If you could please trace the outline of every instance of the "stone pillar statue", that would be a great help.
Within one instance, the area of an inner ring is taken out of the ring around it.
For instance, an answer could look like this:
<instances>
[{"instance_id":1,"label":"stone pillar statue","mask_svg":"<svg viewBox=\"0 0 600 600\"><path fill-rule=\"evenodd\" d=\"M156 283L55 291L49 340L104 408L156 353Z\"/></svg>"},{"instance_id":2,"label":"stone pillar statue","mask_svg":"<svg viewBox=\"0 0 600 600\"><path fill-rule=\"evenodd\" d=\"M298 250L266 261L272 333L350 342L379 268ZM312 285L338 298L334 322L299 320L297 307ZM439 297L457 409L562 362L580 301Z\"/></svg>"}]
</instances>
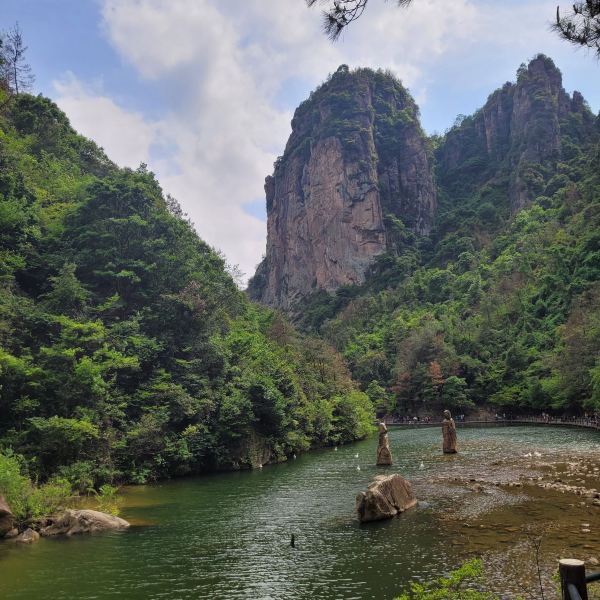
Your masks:
<instances>
[{"instance_id":1,"label":"stone pillar statue","mask_svg":"<svg viewBox=\"0 0 600 600\"><path fill-rule=\"evenodd\" d=\"M377 466L383 466L392 465L392 457L389 442L386 424L382 422L379 425L379 440L377 452Z\"/></svg>"},{"instance_id":2,"label":"stone pillar statue","mask_svg":"<svg viewBox=\"0 0 600 600\"><path fill-rule=\"evenodd\" d=\"M457 447L456 426L449 410L444 410L444 419L442 424L443 440L443 452L447 454L457 453Z\"/></svg>"}]
</instances>

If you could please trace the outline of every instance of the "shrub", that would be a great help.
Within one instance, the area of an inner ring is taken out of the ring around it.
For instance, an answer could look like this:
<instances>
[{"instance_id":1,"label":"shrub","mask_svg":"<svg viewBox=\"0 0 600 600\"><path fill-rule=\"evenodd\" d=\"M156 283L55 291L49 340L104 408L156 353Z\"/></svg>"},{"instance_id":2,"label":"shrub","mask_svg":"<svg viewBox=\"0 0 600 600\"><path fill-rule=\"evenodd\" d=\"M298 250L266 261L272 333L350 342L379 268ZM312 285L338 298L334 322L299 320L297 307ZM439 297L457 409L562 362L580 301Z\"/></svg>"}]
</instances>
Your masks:
<instances>
[{"instance_id":1,"label":"shrub","mask_svg":"<svg viewBox=\"0 0 600 600\"><path fill-rule=\"evenodd\" d=\"M398 596L395 600L496 600L497 597L490 593L480 591L476 588L483 582L483 562L479 559L473 559L448 575L433 582L424 584L412 583L410 587L410 592Z\"/></svg>"}]
</instances>

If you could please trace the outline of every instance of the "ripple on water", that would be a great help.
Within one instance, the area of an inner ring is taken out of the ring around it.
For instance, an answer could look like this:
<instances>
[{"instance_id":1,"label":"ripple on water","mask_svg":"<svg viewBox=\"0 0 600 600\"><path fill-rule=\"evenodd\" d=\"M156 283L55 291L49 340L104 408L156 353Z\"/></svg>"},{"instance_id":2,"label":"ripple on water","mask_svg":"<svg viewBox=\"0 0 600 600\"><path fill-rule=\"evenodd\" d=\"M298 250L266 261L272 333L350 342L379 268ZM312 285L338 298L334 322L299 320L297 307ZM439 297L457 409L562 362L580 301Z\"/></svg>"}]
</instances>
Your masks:
<instances>
[{"instance_id":1,"label":"ripple on water","mask_svg":"<svg viewBox=\"0 0 600 600\"><path fill-rule=\"evenodd\" d=\"M0 597L9 599L176 598L316 598L391 598L411 581L428 580L450 570L472 551L490 552L492 564L520 546L519 533L506 531L506 527L523 518L543 520L543 511L517 517L523 506L531 504L523 492L496 488L482 495L443 479L514 476L532 469L532 460L521 457L536 450L545 462L563 453L598 453L598 433L556 428L459 429L460 455L449 457L441 455L439 430L390 430L390 440L395 460L393 470L413 480L419 497L428 503L388 522L360 526L353 517L355 493L365 488L376 473L391 472L373 465L377 442L376 437L351 446L313 452L288 463L253 472L223 474L132 488L126 492L123 516L135 522L151 523L120 534L65 540L43 540L32 548L0 548ZM478 522L484 518L484 529L463 526L462 521ZM292 532L296 539L296 548L289 547ZM491 525L483 516L491 514L495 520ZM448 522L454 507L459 509Z\"/></svg>"}]
</instances>

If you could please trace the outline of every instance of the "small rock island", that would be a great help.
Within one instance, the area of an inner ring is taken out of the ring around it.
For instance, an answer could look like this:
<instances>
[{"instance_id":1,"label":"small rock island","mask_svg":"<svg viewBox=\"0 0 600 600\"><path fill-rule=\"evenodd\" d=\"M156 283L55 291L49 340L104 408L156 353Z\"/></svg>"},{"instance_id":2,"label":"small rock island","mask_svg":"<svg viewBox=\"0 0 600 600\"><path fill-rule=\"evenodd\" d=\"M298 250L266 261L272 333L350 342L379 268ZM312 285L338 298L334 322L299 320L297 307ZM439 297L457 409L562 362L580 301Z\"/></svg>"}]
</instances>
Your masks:
<instances>
[{"instance_id":1,"label":"small rock island","mask_svg":"<svg viewBox=\"0 0 600 600\"><path fill-rule=\"evenodd\" d=\"M417 504L417 500L408 481L398 474L376 476L366 491L358 494L356 500L356 509L360 523L392 518L404 512Z\"/></svg>"}]
</instances>

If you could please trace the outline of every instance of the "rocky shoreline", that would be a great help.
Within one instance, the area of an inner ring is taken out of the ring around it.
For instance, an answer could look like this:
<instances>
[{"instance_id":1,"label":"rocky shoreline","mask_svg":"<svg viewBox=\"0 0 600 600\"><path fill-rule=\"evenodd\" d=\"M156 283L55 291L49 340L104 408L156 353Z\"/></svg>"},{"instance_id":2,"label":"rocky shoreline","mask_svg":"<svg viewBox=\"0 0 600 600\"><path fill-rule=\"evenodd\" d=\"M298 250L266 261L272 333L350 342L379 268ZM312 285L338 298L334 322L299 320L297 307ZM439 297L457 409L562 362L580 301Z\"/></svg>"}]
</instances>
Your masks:
<instances>
[{"instance_id":1,"label":"rocky shoreline","mask_svg":"<svg viewBox=\"0 0 600 600\"><path fill-rule=\"evenodd\" d=\"M130 523L123 519L114 515L90 509L67 509L55 515L22 523L17 522L4 498L0 496L0 538L18 543L29 544L36 542L42 537L66 536L123 530L130 527Z\"/></svg>"},{"instance_id":2,"label":"rocky shoreline","mask_svg":"<svg viewBox=\"0 0 600 600\"><path fill-rule=\"evenodd\" d=\"M414 480L414 487L419 497L431 499L434 513L451 535L452 543L463 558L482 557L486 566L486 578L500 589L510 584L514 597L523 596L524 592L535 594L537 579L536 555L540 562L544 589L551 595L555 588L554 577L559 559L567 557L583 560L593 571L600 569L600 452L585 452L551 456L534 453L494 462L476 472L466 465L465 473L457 473L453 464L448 475L435 476L428 481Z\"/></svg>"}]
</instances>

